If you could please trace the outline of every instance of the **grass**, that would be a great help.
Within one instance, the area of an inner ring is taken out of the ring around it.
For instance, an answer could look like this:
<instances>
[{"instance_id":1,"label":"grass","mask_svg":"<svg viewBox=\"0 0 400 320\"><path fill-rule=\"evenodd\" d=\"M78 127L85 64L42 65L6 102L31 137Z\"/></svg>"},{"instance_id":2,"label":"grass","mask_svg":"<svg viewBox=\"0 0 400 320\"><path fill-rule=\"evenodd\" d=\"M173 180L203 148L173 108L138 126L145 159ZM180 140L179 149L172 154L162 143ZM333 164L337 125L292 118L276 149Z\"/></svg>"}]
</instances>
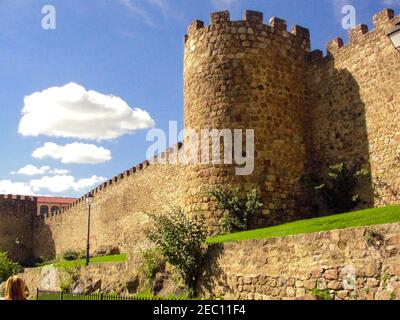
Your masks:
<instances>
[{"instance_id":1,"label":"grass","mask_svg":"<svg viewBox=\"0 0 400 320\"><path fill-rule=\"evenodd\" d=\"M101 256L91 258L90 261L91 264L100 263L114 263L125 262L127 257L125 254L121 254L117 255ZM54 264L55 267L60 268L70 268L80 266L84 266L86 262L86 259L78 259L80 260L68 261L62 261L55 263Z\"/></svg>"},{"instance_id":2,"label":"grass","mask_svg":"<svg viewBox=\"0 0 400 320\"><path fill-rule=\"evenodd\" d=\"M264 239L310 233L340 229L351 228L375 225L400 222L400 205L381 208L375 208L328 216L298 221L271 227L224 235L212 237L207 239L208 244L224 243L228 242L239 241L254 239Z\"/></svg>"}]
</instances>

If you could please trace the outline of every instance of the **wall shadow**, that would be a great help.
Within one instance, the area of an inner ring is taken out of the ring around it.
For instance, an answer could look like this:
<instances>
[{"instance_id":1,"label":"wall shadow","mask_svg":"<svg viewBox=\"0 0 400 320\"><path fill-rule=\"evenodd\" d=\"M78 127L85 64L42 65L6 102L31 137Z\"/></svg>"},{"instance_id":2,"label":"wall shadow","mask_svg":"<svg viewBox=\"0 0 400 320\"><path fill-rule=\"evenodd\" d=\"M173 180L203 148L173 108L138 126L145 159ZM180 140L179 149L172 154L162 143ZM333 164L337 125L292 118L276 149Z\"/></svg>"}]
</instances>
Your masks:
<instances>
[{"instance_id":1,"label":"wall shadow","mask_svg":"<svg viewBox=\"0 0 400 320\"><path fill-rule=\"evenodd\" d=\"M204 265L200 272L200 276L197 280L197 291L201 296L205 295L214 298L220 298L216 294L214 289L220 287L224 287L224 294L235 293L231 288L229 288L227 275L221 267L218 261L224 256L225 250L223 244L213 244L208 246L206 255L204 259Z\"/></svg>"},{"instance_id":2,"label":"wall shadow","mask_svg":"<svg viewBox=\"0 0 400 320\"><path fill-rule=\"evenodd\" d=\"M305 127L307 145L308 181L315 179L321 180L326 177L330 166L339 163L344 163L349 167L355 167L367 169L370 174L361 181L357 193L362 197L357 209L367 208L374 206L374 190L371 173L368 130L366 116L366 107L360 95L360 86L350 71L346 69L336 69L334 56L329 56L318 65L311 76L311 88L312 96L309 115ZM332 213L317 195L312 186L308 186L309 191L313 193L312 198L314 215L324 215Z\"/></svg>"},{"instance_id":3,"label":"wall shadow","mask_svg":"<svg viewBox=\"0 0 400 320\"><path fill-rule=\"evenodd\" d=\"M52 259L56 257L56 252L55 243L53 239L53 234L51 229L45 221L45 217L41 215L40 216L36 215L33 222L33 247L31 257L31 264L39 263L48 260Z\"/></svg>"}]
</instances>

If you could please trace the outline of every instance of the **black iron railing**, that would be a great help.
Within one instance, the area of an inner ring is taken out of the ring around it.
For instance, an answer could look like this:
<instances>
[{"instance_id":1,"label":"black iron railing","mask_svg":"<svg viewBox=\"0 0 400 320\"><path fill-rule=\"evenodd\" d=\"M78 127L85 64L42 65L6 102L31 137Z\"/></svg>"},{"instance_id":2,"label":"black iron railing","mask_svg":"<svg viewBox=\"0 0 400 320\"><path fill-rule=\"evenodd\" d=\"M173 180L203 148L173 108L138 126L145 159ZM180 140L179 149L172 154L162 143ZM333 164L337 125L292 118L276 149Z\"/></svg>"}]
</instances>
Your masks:
<instances>
[{"instance_id":1,"label":"black iron railing","mask_svg":"<svg viewBox=\"0 0 400 320\"><path fill-rule=\"evenodd\" d=\"M173 300L171 299L166 299L158 297L153 296L131 295L122 295L112 294L98 293L88 294L70 293L66 293L59 291L60 292L54 291L47 291L38 289L36 292L36 300L87 300L87 301L91 300L95 300L100 301L100 300L109 301L114 301L121 300L119 301L140 300Z\"/></svg>"}]
</instances>

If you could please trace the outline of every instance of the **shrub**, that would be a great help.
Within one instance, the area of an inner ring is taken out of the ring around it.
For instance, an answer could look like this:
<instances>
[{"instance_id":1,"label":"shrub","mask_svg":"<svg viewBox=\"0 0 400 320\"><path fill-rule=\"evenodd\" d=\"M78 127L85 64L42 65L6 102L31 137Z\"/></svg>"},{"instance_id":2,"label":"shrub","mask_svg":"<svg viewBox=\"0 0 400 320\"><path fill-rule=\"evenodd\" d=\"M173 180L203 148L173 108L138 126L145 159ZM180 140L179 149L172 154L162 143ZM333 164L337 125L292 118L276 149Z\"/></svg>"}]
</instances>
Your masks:
<instances>
[{"instance_id":1,"label":"shrub","mask_svg":"<svg viewBox=\"0 0 400 320\"><path fill-rule=\"evenodd\" d=\"M66 250L63 254L62 256L64 260L69 261L77 260L80 256L80 252L72 250Z\"/></svg>"},{"instance_id":2,"label":"shrub","mask_svg":"<svg viewBox=\"0 0 400 320\"><path fill-rule=\"evenodd\" d=\"M64 270L66 274L61 280L60 286L60 290L64 293L71 293L73 284L78 281L80 277L80 271L81 267L80 267L79 263L75 263L74 266L68 268L64 268Z\"/></svg>"},{"instance_id":3,"label":"shrub","mask_svg":"<svg viewBox=\"0 0 400 320\"><path fill-rule=\"evenodd\" d=\"M244 231L249 229L249 217L257 213L264 205L259 200L256 190L252 190L243 197L240 188L236 188L231 191L224 189L215 189L209 193L218 201L218 208L225 211L225 213L222 222L222 226L225 232L229 233L239 231Z\"/></svg>"},{"instance_id":4,"label":"shrub","mask_svg":"<svg viewBox=\"0 0 400 320\"><path fill-rule=\"evenodd\" d=\"M162 271L164 269L165 265L165 261L159 249L155 248L144 250L141 255L142 263L141 261L140 271L148 282L149 285L154 280L157 273Z\"/></svg>"},{"instance_id":5,"label":"shrub","mask_svg":"<svg viewBox=\"0 0 400 320\"><path fill-rule=\"evenodd\" d=\"M314 288L311 293L313 295L318 298L322 300L333 300L333 299L328 289L323 290L316 288Z\"/></svg>"},{"instance_id":6,"label":"shrub","mask_svg":"<svg viewBox=\"0 0 400 320\"><path fill-rule=\"evenodd\" d=\"M360 196L355 192L358 185L362 178L369 175L369 171L365 169L359 169L355 166L350 169L345 163L339 163L329 167L329 171L327 176L322 183L314 187L317 192L326 204L329 209L336 213L341 213L350 211L355 208L356 208L360 201Z\"/></svg>"},{"instance_id":7,"label":"shrub","mask_svg":"<svg viewBox=\"0 0 400 320\"><path fill-rule=\"evenodd\" d=\"M9 277L14 275L21 271L21 268L18 263L13 262L13 261L8 258L8 254L5 252L0 251L0 283L6 281Z\"/></svg>"},{"instance_id":8,"label":"shrub","mask_svg":"<svg viewBox=\"0 0 400 320\"><path fill-rule=\"evenodd\" d=\"M36 260L34 264L35 267L39 267L48 265L53 264L59 261L55 258L51 256L41 256L38 258L36 258Z\"/></svg>"},{"instance_id":9,"label":"shrub","mask_svg":"<svg viewBox=\"0 0 400 320\"><path fill-rule=\"evenodd\" d=\"M193 296L199 270L203 261L205 251L203 245L206 239L207 235L206 225L204 219L198 213L189 218L181 209L173 209L171 213L167 215L158 215L148 214L154 221L153 226L146 230L146 234L149 239L154 242L157 248L167 262L174 266Z\"/></svg>"}]
</instances>

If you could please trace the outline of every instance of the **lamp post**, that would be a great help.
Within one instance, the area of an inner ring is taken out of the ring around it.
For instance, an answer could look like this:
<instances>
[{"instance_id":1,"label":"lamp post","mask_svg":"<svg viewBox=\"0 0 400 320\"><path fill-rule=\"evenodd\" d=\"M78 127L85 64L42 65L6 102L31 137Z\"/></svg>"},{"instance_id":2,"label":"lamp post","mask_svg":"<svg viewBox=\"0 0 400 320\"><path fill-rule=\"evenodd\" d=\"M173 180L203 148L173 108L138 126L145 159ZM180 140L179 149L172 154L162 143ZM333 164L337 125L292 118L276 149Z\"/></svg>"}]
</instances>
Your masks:
<instances>
[{"instance_id":1,"label":"lamp post","mask_svg":"<svg viewBox=\"0 0 400 320\"><path fill-rule=\"evenodd\" d=\"M22 242L20 238L19 237L15 240L15 243L17 246L21 246L22 244Z\"/></svg>"},{"instance_id":2,"label":"lamp post","mask_svg":"<svg viewBox=\"0 0 400 320\"><path fill-rule=\"evenodd\" d=\"M86 199L88 206L88 217L87 234L87 238L86 257L86 266L88 266L90 261L90 252L89 254L90 246L90 226L91 210L91 206L93 202L94 196L91 194L89 194Z\"/></svg>"},{"instance_id":3,"label":"lamp post","mask_svg":"<svg viewBox=\"0 0 400 320\"><path fill-rule=\"evenodd\" d=\"M394 47L399 51L400 51L400 22L398 23L397 23L395 28L387 34L391 41Z\"/></svg>"}]
</instances>

